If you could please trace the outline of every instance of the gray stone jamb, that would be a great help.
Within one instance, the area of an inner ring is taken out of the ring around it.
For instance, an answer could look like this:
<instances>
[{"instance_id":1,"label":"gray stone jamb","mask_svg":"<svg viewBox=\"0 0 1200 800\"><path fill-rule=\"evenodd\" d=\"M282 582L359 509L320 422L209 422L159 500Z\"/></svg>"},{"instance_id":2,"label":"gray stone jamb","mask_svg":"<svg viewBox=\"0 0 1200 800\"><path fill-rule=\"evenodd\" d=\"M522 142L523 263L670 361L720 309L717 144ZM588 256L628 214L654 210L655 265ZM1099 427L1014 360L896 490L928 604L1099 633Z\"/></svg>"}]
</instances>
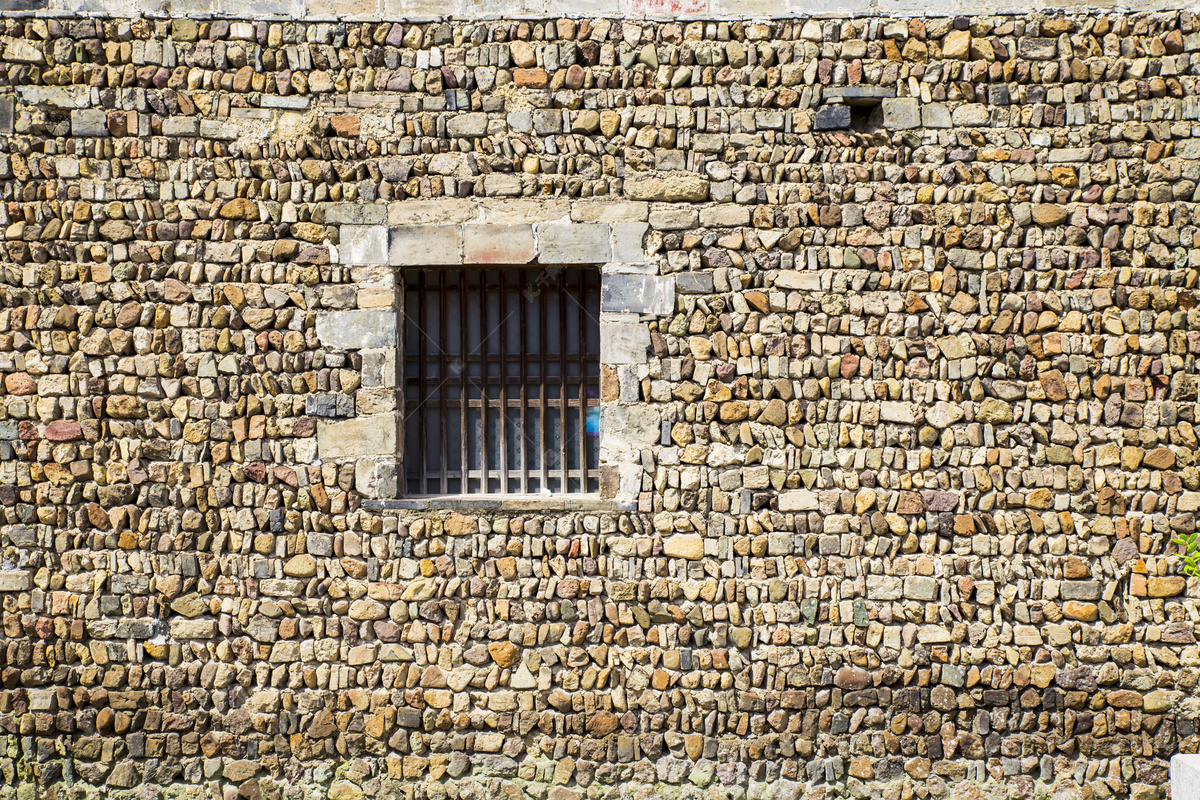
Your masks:
<instances>
[{"instance_id":1,"label":"gray stone jamb","mask_svg":"<svg viewBox=\"0 0 1200 800\"><path fill-rule=\"evenodd\" d=\"M1192 754L1176 754L1171 757L1170 764L1170 788L1172 800L1200 800L1200 755Z\"/></svg>"},{"instance_id":2,"label":"gray stone jamb","mask_svg":"<svg viewBox=\"0 0 1200 800\"><path fill-rule=\"evenodd\" d=\"M636 400L636 391L627 390L648 376L649 320L674 313L677 291L705 289L694 281L678 282L675 275L659 275L659 258L646 255L644 244L649 228L647 203L602 203L603 211L529 219L530 208L515 203L517 220L507 218L495 208L459 207L450 202L439 216L436 207L409 209L415 224L383 224L383 205L331 204L326 210L326 222L339 225L339 243L331 254L335 262L349 268L353 280L370 278L377 293L382 272L391 272L393 292L400 283L393 268L427 268L487 265L530 268L601 266L600 345L601 366L609 368L621 387L617 399L603 402L600 411L601 497L503 498L491 497L403 499L399 452L403 449L400 396L394 413L380 413L340 421L318 420L317 459L355 461L357 489L377 508L425 509L436 507L477 508L480 502L498 503L506 510L523 510L530 502L547 509L634 508L641 485L645 450L659 443L661 426L657 409ZM360 285L358 308L322 311L317 314L317 336L323 346L337 351L390 352L392 364L399 364L399 316L395 307L364 307ZM364 377L363 392L376 388Z\"/></svg>"}]
</instances>

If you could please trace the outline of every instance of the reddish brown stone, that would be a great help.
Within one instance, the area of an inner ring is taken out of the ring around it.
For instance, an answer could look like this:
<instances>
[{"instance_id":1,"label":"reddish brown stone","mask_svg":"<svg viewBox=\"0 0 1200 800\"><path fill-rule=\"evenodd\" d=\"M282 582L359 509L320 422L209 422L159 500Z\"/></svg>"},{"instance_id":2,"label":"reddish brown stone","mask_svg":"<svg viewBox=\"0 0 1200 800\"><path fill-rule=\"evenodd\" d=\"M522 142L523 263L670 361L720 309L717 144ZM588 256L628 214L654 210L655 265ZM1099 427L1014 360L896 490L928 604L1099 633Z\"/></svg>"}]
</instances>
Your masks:
<instances>
[{"instance_id":1,"label":"reddish brown stone","mask_svg":"<svg viewBox=\"0 0 1200 800\"><path fill-rule=\"evenodd\" d=\"M334 115L330 117L330 123L334 130L336 135L347 138L355 138L360 135L361 127L361 123L360 118L356 115Z\"/></svg>"},{"instance_id":2,"label":"reddish brown stone","mask_svg":"<svg viewBox=\"0 0 1200 800\"><path fill-rule=\"evenodd\" d=\"M82 438L82 427L78 422L67 420L55 420L48 424L43 431L44 438L50 441L54 441L63 442L76 440Z\"/></svg>"}]
</instances>

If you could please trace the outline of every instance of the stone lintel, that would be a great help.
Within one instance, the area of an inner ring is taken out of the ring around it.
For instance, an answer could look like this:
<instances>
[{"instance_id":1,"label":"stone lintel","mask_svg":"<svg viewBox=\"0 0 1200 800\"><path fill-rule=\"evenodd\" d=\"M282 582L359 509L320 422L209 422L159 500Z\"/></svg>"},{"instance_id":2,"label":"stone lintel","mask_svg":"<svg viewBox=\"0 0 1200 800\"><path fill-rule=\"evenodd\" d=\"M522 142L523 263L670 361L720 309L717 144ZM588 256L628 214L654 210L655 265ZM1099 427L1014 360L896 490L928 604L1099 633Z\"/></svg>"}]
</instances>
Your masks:
<instances>
[{"instance_id":1,"label":"stone lintel","mask_svg":"<svg viewBox=\"0 0 1200 800\"><path fill-rule=\"evenodd\" d=\"M391 228L387 263L396 266L449 266L462 264L462 231L459 225L424 225L420 226Z\"/></svg>"},{"instance_id":2,"label":"stone lintel","mask_svg":"<svg viewBox=\"0 0 1200 800\"><path fill-rule=\"evenodd\" d=\"M462 227L463 245L463 264L526 264L533 260L537 249L532 225L468 223Z\"/></svg>"}]
</instances>

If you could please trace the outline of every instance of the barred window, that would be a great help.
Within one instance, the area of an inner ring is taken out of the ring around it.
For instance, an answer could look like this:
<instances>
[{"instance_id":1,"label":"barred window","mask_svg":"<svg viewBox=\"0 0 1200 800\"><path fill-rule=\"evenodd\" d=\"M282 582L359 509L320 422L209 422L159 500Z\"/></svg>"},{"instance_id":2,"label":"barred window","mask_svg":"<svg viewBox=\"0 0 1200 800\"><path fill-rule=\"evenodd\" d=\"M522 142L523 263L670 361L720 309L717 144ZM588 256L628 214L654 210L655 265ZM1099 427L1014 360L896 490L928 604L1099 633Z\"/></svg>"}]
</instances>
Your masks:
<instances>
[{"instance_id":1,"label":"barred window","mask_svg":"<svg viewBox=\"0 0 1200 800\"><path fill-rule=\"evenodd\" d=\"M536 268L420 269L406 272L404 299L404 435L402 449L407 495L598 493L599 353L600 274L598 268Z\"/></svg>"}]
</instances>

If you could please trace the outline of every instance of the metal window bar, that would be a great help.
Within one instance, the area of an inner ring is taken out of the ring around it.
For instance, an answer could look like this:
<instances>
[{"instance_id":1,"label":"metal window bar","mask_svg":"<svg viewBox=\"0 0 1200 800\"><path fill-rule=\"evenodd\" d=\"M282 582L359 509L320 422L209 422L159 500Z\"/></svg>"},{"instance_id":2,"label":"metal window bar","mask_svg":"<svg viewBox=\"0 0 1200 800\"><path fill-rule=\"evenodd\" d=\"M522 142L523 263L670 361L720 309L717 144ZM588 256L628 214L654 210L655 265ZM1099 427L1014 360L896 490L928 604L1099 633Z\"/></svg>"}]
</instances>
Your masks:
<instances>
[{"instance_id":1,"label":"metal window bar","mask_svg":"<svg viewBox=\"0 0 1200 800\"><path fill-rule=\"evenodd\" d=\"M408 495L598 493L599 335L600 275L597 269L511 269L414 270L406 274L404 300L404 366L406 491Z\"/></svg>"}]
</instances>

